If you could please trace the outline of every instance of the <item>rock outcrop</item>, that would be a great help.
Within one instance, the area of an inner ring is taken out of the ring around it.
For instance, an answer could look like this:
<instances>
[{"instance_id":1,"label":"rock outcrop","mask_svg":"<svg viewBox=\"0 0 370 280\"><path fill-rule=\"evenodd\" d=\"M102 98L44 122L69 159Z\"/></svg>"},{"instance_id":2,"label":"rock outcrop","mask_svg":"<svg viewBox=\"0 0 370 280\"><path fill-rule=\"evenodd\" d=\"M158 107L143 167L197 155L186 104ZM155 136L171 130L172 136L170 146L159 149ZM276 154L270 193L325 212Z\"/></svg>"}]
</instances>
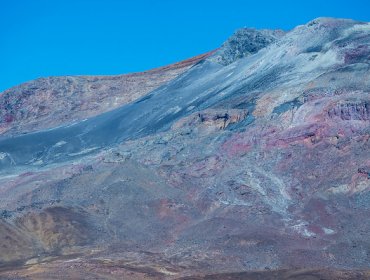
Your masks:
<instances>
[{"instance_id":1,"label":"rock outcrop","mask_svg":"<svg viewBox=\"0 0 370 280\"><path fill-rule=\"evenodd\" d=\"M281 30L261 30L249 28L243 28L236 31L221 47L214 55L209 58L212 61L214 61L223 65L228 65L239 59L256 53L260 50L275 42L283 36L284 36L285 32Z\"/></svg>"}]
</instances>

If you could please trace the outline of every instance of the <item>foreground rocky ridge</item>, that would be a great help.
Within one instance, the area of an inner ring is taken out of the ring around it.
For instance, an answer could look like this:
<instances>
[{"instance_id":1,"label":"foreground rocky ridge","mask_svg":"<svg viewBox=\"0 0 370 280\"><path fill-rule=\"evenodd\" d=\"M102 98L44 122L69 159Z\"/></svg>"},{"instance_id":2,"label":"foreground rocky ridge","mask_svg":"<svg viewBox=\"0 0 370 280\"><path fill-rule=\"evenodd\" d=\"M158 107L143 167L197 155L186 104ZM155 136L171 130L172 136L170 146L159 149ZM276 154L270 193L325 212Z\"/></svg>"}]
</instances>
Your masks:
<instances>
[{"instance_id":1,"label":"foreground rocky ridge","mask_svg":"<svg viewBox=\"0 0 370 280\"><path fill-rule=\"evenodd\" d=\"M265 44L255 52L239 50L244 44L226 44L212 56L204 59L179 76L144 96L115 110L75 124L14 137L4 136L0 139L0 183L2 220L0 230L5 235L0 260L4 267L23 263L37 269L51 257L64 257L76 265L76 273L93 273L88 277L95 277L90 259L99 259L97 266L123 266L136 273L144 273L140 277L177 279L184 276L230 273L219 277L243 277L242 271L275 270L294 268L329 268L325 277L335 279L350 279L354 276L368 278L370 245L367 234L370 229L369 215L370 159L370 97L370 24L350 20L319 18L271 40L271 33L248 30L246 39L256 38ZM51 270L65 266L65 261L55 261L50 266ZM236 59L229 63L218 63L221 57ZM239 41L241 37L245 32L236 32ZM307 277L317 277L309 273Z\"/></svg>"}]
</instances>

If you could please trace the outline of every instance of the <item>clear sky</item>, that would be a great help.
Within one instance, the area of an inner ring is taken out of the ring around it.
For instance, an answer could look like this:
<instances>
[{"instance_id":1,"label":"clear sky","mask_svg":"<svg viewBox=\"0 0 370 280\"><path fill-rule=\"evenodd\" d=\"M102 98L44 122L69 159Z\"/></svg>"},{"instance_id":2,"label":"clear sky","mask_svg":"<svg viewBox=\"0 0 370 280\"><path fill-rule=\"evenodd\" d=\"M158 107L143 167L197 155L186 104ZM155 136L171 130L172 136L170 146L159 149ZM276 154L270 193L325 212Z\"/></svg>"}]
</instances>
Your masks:
<instances>
[{"instance_id":1,"label":"clear sky","mask_svg":"<svg viewBox=\"0 0 370 280\"><path fill-rule=\"evenodd\" d=\"M59 75L116 74L141 71L179 61L216 48L236 29L241 27L272 28L290 29L299 24L303 24L316 17L325 16L351 18L364 21L370 21L370 0L333 1L329 0L294 0L289 1L245 0L108 0L0 0L0 91L23 82L40 77Z\"/></svg>"}]
</instances>

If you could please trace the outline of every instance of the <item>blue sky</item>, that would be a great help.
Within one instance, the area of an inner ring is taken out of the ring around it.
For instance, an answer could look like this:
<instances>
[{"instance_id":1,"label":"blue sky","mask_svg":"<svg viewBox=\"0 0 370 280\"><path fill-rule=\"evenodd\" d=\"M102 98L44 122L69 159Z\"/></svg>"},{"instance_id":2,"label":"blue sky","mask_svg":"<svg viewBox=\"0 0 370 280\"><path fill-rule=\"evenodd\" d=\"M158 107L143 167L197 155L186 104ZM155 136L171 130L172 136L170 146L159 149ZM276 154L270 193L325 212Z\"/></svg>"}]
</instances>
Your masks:
<instances>
[{"instance_id":1,"label":"blue sky","mask_svg":"<svg viewBox=\"0 0 370 280\"><path fill-rule=\"evenodd\" d=\"M118 74L145 70L175 62L217 48L236 29L244 26L260 28L279 28L287 30L320 16L352 18L364 21L370 21L370 0L332 1L326 0L290 1L194 0L98 0L0 0L0 91L23 82L40 77L59 75L108 74Z\"/></svg>"}]
</instances>

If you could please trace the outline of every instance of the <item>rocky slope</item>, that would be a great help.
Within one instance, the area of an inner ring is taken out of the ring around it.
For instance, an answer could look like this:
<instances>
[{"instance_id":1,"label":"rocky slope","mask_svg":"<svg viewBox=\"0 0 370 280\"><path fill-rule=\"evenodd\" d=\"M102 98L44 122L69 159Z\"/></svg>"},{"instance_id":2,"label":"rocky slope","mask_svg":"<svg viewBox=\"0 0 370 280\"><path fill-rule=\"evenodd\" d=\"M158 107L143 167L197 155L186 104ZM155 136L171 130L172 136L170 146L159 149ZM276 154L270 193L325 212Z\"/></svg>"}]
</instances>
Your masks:
<instances>
[{"instance_id":1,"label":"rocky slope","mask_svg":"<svg viewBox=\"0 0 370 280\"><path fill-rule=\"evenodd\" d=\"M11 241L3 241L0 262L4 267L26 264L17 272L4 272L7 277L18 275L25 277L25 269L35 277L44 277L71 264L75 276L81 273L92 279L104 277L105 270L116 272L111 278L196 279L262 277L296 279L350 279L356 276L367 280L370 261L369 223L370 181L370 24L344 19L319 18L288 32L244 29L235 33L219 50L160 87L116 109L87 119L46 130L40 125L37 132L10 136L6 133L0 137L0 207L2 215L0 230ZM299 268L309 272L287 271ZM250 272L266 270L262 275ZM96 113L106 111L102 106ZM54 120L59 125L65 122Z\"/></svg>"},{"instance_id":2,"label":"rocky slope","mask_svg":"<svg viewBox=\"0 0 370 280\"><path fill-rule=\"evenodd\" d=\"M212 53L212 52L177 63L144 72L113 76L73 76L41 78L12 88L0 94L0 134L15 135L58 126L82 120L114 109L131 102L143 96L167 82L173 79Z\"/></svg>"}]
</instances>

